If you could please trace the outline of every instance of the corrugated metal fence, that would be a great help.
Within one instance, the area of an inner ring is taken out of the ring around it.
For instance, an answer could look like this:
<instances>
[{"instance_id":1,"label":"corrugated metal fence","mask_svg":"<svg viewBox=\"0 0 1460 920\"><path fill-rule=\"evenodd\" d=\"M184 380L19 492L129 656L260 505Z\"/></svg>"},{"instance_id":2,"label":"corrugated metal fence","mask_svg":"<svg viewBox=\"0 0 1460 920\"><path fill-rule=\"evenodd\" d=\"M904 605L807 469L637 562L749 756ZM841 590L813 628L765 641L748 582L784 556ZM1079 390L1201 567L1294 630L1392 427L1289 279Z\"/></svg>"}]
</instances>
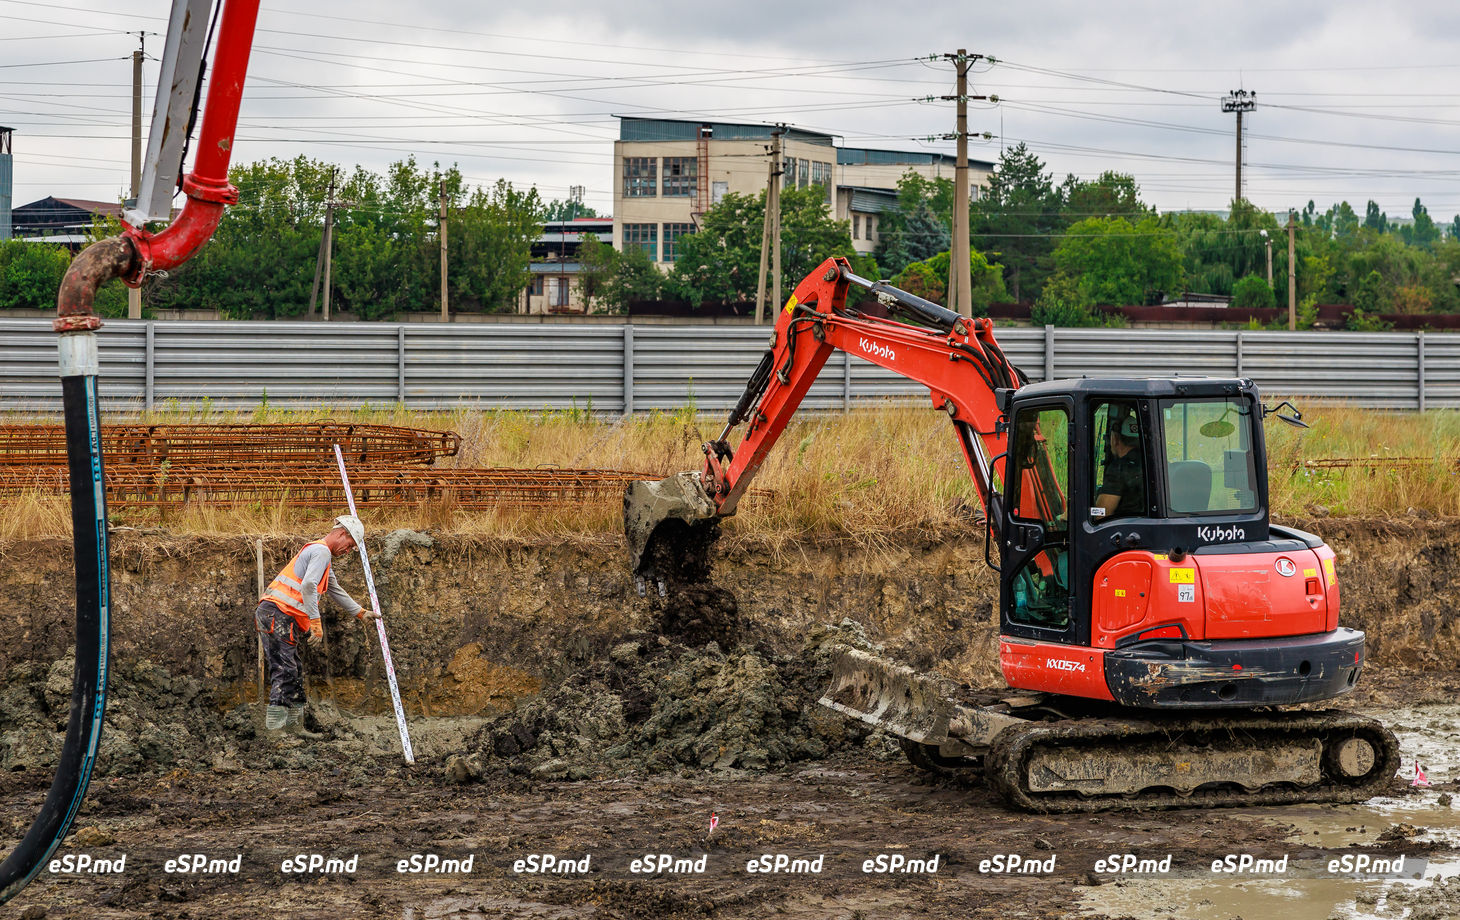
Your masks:
<instances>
[{"instance_id":1,"label":"corrugated metal fence","mask_svg":"<svg viewBox=\"0 0 1460 920\"><path fill-rule=\"evenodd\" d=\"M412 408L451 408L463 405L525 409L579 408L609 414L680 408L692 401L702 409L728 409L767 344L769 327L685 325L541 325L136 321L114 320L100 330L102 403L110 412L159 407L255 408L263 402L282 407L403 403ZM1300 333L1221 330L1009 328L996 333L1010 358L1034 380L1095 376L1211 375L1252 377L1267 393L1346 400L1364 406L1407 409L1460 408L1460 333ZM56 338L47 319L0 319L0 412L53 412L60 407ZM924 388L869 363L835 354L806 400L808 408L840 408L866 398L923 398Z\"/></svg>"}]
</instances>

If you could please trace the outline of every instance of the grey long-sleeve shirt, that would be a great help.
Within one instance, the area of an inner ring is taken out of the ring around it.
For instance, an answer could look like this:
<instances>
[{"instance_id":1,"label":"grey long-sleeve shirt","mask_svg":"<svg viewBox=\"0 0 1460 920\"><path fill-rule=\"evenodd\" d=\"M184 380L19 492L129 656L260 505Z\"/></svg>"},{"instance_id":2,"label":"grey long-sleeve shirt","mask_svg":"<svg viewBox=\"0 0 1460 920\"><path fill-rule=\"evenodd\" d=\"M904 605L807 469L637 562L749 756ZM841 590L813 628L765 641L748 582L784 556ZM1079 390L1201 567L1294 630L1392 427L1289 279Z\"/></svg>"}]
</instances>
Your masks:
<instances>
[{"instance_id":1,"label":"grey long-sleeve shirt","mask_svg":"<svg viewBox=\"0 0 1460 920\"><path fill-rule=\"evenodd\" d=\"M300 564L303 585L302 598L303 608L310 620L319 620L318 596L315 590L326 568L330 566L332 555L328 547L322 544L312 544L305 547L300 554ZM326 593L348 613L352 615L359 613L363 608L339 584L331 566Z\"/></svg>"}]
</instances>

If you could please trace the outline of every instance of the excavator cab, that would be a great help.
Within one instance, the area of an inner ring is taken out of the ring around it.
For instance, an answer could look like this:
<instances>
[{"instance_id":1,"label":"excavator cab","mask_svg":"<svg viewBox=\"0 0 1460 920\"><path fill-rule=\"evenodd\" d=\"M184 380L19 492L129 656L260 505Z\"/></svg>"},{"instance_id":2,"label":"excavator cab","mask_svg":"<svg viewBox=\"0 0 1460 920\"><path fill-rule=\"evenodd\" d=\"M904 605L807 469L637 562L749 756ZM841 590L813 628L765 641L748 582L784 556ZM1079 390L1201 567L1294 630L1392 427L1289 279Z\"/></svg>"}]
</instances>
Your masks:
<instances>
[{"instance_id":1,"label":"excavator cab","mask_svg":"<svg viewBox=\"0 0 1460 920\"><path fill-rule=\"evenodd\" d=\"M1337 627L1338 593L1331 550L1315 536L1269 523L1262 404L1255 384L1243 379L1157 378L1061 381L1029 385L1007 394L1005 423L1010 438L1001 501L992 501L1001 545L1001 663L1010 686L1156 708L1205 708L1303 702L1331 698L1353 687L1362 661L1363 634Z\"/></svg>"}]
</instances>

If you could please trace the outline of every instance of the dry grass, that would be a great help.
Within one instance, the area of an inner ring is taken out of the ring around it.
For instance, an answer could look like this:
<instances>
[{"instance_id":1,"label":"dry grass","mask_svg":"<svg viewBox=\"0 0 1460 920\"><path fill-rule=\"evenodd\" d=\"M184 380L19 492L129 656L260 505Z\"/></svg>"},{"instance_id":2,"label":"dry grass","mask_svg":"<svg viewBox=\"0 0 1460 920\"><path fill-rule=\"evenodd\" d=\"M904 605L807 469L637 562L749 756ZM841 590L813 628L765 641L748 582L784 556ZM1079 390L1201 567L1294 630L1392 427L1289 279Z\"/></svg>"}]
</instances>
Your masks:
<instances>
[{"instance_id":1,"label":"dry grass","mask_svg":"<svg viewBox=\"0 0 1460 920\"><path fill-rule=\"evenodd\" d=\"M787 549L807 539L844 538L875 551L923 533L978 532L971 519L978 502L945 415L926 408L882 405L846 413L805 415L791 424L754 482L774 496L747 500L727 529L775 549ZM1268 424L1273 515L1278 519L1308 516L1316 504L1336 514L1387 517L1415 508L1446 516L1460 516L1460 412L1403 413L1304 405L1312 429L1303 433L1271 420ZM134 416L143 422L302 422L322 419L455 430L463 437L461 453L442 465L465 467L625 468L657 477L701 466L700 443L720 432L724 416L684 410L623 420L595 417L584 411L536 413L467 409L437 413L379 407L327 412L266 409L243 413L157 411ZM367 511L367 524L376 532L400 527L521 538L607 538L619 533L620 512L616 502L539 512L471 512L444 506ZM328 516L275 503L237 507L113 510L114 524L209 535L311 533L327 526ZM69 511L65 499L30 494L0 503L0 540L70 535ZM1291 472L1296 460L1329 457L1374 457L1373 467L1333 472ZM1432 466L1385 467L1385 457L1434 457Z\"/></svg>"},{"instance_id":2,"label":"dry grass","mask_svg":"<svg viewBox=\"0 0 1460 920\"><path fill-rule=\"evenodd\" d=\"M1299 516L1318 504L1338 514L1384 518L1406 513L1411 508L1449 517L1460 516L1460 413L1452 411L1400 412L1366 410L1340 405L1305 405L1305 419L1313 426L1305 432L1271 420L1267 423L1271 500L1274 517ZM1301 460L1337 457L1364 458L1368 463L1343 471L1292 469ZM1400 458L1429 458L1429 465L1389 463Z\"/></svg>"}]
</instances>

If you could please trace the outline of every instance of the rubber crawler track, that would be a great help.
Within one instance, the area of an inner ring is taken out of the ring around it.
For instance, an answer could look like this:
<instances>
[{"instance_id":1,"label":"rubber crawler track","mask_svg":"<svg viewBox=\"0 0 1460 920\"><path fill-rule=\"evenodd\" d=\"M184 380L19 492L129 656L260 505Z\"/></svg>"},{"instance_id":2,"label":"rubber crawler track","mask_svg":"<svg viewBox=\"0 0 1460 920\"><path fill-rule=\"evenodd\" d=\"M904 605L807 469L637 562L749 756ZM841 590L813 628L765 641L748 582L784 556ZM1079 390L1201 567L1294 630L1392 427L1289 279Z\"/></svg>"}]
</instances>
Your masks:
<instances>
[{"instance_id":1,"label":"rubber crawler track","mask_svg":"<svg viewBox=\"0 0 1460 920\"><path fill-rule=\"evenodd\" d=\"M1337 710L1262 714L1196 721L1168 722L1105 720L1032 723L1010 727L997 736L985 761L985 774L989 784L1014 806L1029 811L1057 813L1087 813L1123 808L1156 809L1196 807L1223 807L1307 803L1347 803L1363 801L1385 790L1399 768L1399 747L1394 735L1378 721ZM1092 795L1077 793L1030 793L1027 783L1027 763L1038 750L1063 747L1115 757L1142 741L1155 740L1202 745L1205 739L1228 740L1236 734L1259 746L1267 739L1278 740L1304 736L1321 738L1325 748L1323 780L1311 787L1296 787L1286 784L1250 791L1239 788L1198 789L1186 796L1166 788L1138 794ZM1373 767L1365 776L1352 780L1329 774L1327 752L1330 744L1351 737L1365 738L1378 753Z\"/></svg>"}]
</instances>

